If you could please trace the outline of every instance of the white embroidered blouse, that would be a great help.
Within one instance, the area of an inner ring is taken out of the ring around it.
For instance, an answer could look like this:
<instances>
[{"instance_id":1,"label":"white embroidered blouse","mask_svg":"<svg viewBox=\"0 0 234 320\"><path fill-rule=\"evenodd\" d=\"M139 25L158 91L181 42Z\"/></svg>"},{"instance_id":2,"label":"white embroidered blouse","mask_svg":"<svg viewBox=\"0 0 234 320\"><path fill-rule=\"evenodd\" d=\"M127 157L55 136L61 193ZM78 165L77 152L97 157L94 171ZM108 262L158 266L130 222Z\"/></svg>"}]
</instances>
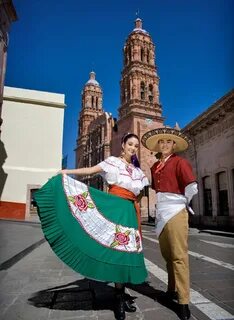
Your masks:
<instances>
[{"instance_id":1,"label":"white embroidered blouse","mask_svg":"<svg viewBox=\"0 0 234 320\"><path fill-rule=\"evenodd\" d=\"M103 170L100 174L107 183L111 185L115 184L128 190L132 192L137 196L140 192L145 186L149 185L148 179L140 168L136 168L133 164L126 165L126 163L117 157L111 156L106 159L98 164Z\"/></svg>"}]
</instances>

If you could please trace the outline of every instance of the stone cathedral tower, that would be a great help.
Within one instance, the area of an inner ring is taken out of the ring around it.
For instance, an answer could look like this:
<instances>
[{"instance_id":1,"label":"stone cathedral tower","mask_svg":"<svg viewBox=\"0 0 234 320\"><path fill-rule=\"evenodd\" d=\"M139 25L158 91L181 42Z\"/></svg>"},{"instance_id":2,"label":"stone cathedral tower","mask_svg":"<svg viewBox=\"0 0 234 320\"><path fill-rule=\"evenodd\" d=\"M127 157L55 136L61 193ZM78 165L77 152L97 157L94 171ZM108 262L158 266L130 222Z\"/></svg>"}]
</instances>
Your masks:
<instances>
[{"instance_id":1,"label":"stone cathedral tower","mask_svg":"<svg viewBox=\"0 0 234 320\"><path fill-rule=\"evenodd\" d=\"M135 28L129 36L124 47L124 63L120 85L121 89L121 105L119 109L119 118L122 120L131 116L142 116L145 118L146 113L148 119L152 119L154 121L161 121L161 108L159 102L159 91L158 87L159 83L159 78L156 71L155 60L155 47L149 34L149 33L142 29L142 21L138 18L135 22Z\"/></svg>"},{"instance_id":2,"label":"stone cathedral tower","mask_svg":"<svg viewBox=\"0 0 234 320\"><path fill-rule=\"evenodd\" d=\"M133 132L138 135L140 139L145 132L163 126L163 122L161 106L159 100L159 80L155 63L155 46L149 33L142 28L142 20L138 18L135 22L135 27L128 37L124 46L123 55L123 67L120 84L120 99L121 103L118 112L118 120L112 118L111 114L104 112L102 104L103 93L99 84L95 79L95 73L91 72L90 77L82 92L82 105L79 120L79 126L76 153L76 167L89 167L98 163L110 155L119 156L121 149L121 139L124 134L128 132ZM144 197L141 202L141 212L143 216L155 209L155 191L149 191L149 198ZM149 151L140 144L138 154L142 169L150 176L149 168L146 162ZM105 188L99 178L84 177L84 182L101 189Z\"/></svg>"},{"instance_id":3,"label":"stone cathedral tower","mask_svg":"<svg viewBox=\"0 0 234 320\"><path fill-rule=\"evenodd\" d=\"M117 132L113 132L111 144L111 153L114 155L119 155L121 146L120 141L124 133L133 132L138 135L140 139L145 132L163 126L162 110L159 99L159 78L157 74L157 69L155 63L155 46L150 35L142 26L142 20L138 18L135 22L135 27L128 37L125 43L123 53L124 57L122 75L120 83L120 96L121 104L118 110L119 116L117 123ZM147 191L148 198L144 197L141 202L141 212L143 216L155 211L155 192L151 189ZM147 158L150 152L140 144L138 152L138 157L142 168L150 178L150 170L147 164Z\"/></svg>"},{"instance_id":4,"label":"stone cathedral tower","mask_svg":"<svg viewBox=\"0 0 234 320\"><path fill-rule=\"evenodd\" d=\"M78 122L78 135L76 153L76 167L90 166L91 165L90 161L90 157L85 156L90 152L87 149L87 143L89 131L90 126L93 122L96 119L104 113L102 104L103 94L102 90L98 82L96 81L94 72L90 72L90 78L85 85L82 94L82 104Z\"/></svg>"},{"instance_id":5,"label":"stone cathedral tower","mask_svg":"<svg viewBox=\"0 0 234 320\"><path fill-rule=\"evenodd\" d=\"M112 151L114 154L118 154L120 150L116 147L121 145L118 142L122 135L126 132L134 132L141 138L146 131L163 126L162 110L159 100L159 80L155 63L155 46L149 33L142 28L142 20L138 18L135 22L135 27L128 37L124 46L123 52L124 56L122 75L120 83L120 94L121 104L119 110L119 119L117 123L118 131L113 137L112 147ZM144 163L144 156L147 152L146 149L141 146L138 154L141 163Z\"/></svg>"}]
</instances>

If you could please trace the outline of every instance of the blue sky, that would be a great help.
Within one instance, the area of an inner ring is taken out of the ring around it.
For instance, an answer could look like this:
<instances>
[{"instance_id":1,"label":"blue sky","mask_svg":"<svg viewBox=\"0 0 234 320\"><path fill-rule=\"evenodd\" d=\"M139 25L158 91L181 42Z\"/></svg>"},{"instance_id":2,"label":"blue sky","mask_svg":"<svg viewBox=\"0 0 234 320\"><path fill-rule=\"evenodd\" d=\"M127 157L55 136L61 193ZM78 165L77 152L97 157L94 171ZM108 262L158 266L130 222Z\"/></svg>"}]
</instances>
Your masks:
<instances>
[{"instance_id":1,"label":"blue sky","mask_svg":"<svg viewBox=\"0 0 234 320\"><path fill-rule=\"evenodd\" d=\"M122 48L127 37L133 29L137 9L143 21L143 28L149 32L156 46L156 63L160 80L160 100L163 107L163 114L166 125L174 125L176 121L183 127L204 111L213 103L234 87L234 82L232 66L234 53L233 46L234 31L232 17L234 10L234 0L147 0L143 1L129 0L108 1L52 0L47 1L35 0L13 0L19 19L11 26L6 79L5 83L7 86L61 93L65 93L67 107L65 112L64 127L63 154L68 156L68 166L73 168L75 155L73 151L76 145L77 133L77 121L81 105L81 90L88 79L90 70L96 71L96 78L104 92L104 110L117 116L117 110L120 104L120 89L119 84L123 62Z\"/></svg>"}]
</instances>

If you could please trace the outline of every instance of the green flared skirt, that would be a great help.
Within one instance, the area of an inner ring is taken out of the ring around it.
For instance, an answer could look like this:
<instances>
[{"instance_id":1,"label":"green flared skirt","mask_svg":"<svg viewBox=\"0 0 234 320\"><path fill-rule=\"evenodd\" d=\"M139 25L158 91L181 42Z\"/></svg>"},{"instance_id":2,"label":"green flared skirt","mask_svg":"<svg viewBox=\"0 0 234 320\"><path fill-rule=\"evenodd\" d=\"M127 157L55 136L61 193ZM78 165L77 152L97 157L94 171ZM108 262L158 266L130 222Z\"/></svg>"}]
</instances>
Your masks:
<instances>
[{"instance_id":1,"label":"green flared skirt","mask_svg":"<svg viewBox=\"0 0 234 320\"><path fill-rule=\"evenodd\" d=\"M142 241L138 229L136 214L133 202L101 191L86 185L65 175L57 175L49 180L42 188L35 193L35 198L43 232L52 249L59 258L66 264L74 270L86 277L101 281L138 284L144 282L147 276L142 249Z\"/></svg>"}]
</instances>

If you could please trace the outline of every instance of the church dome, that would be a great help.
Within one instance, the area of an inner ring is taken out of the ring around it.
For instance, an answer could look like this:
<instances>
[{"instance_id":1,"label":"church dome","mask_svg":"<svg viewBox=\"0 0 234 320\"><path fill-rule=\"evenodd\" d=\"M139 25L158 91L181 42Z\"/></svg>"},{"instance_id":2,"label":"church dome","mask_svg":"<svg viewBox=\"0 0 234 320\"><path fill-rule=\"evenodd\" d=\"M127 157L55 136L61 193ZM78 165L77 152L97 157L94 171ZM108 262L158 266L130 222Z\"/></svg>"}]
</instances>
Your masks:
<instances>
[{"instance_id":1,"label":"church dome","mask_svg":"<svg viewBox=\"0 0 234 320\"><path fill-rule=\"evenodd\" d=\"M89 85L100 86L98 82L96 81L95 76L96 76L95 72L91 71L93 72L90 72L90 78L86 83L86 85Z\"/></svg>"}]
</instances>

